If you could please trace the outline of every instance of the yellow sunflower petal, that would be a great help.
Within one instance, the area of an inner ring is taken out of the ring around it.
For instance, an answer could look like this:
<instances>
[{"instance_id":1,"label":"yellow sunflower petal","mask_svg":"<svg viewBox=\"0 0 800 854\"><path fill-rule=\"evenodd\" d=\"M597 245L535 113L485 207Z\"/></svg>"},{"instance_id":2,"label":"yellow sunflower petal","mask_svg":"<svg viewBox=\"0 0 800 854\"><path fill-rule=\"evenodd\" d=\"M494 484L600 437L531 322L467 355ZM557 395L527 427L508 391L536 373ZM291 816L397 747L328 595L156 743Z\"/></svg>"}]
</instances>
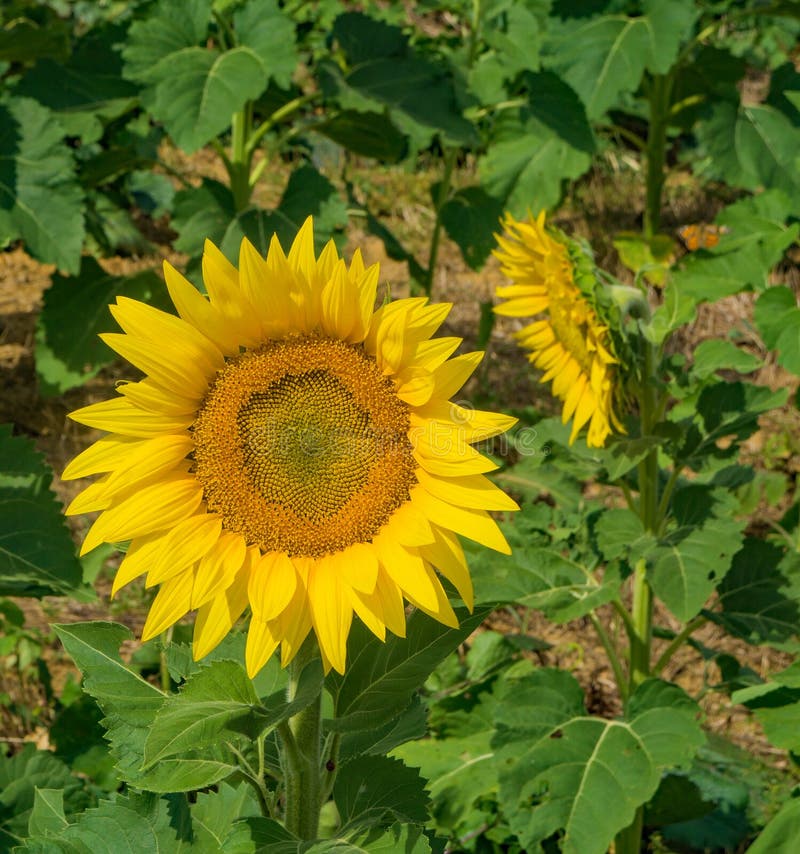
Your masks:
<instances>
[{"instance_id":1,"label":"yellow sunflower petal","mask_svg":"<svg viewBox=\"0 0 800 854\"><path fill-rule=\"evenodd\" d=\"M192 596L192 607L196 609L212 598L217 596L230 585L248 559L251 551L247 549L243 537L235 532L224 531L217 540L207 551L202 558L197 569Z\"/></svg>"},{"instance_id":2,"label":"yellow sunflower petal","mask_svg":"<svg viewBox=\"0 0 800 854\"><path fill-rule=\"evenodd\" d=\"M192 415L166 415L143 410L124 398L119 397L86 406L68 414L71 419L87 426L130 437L150 437L187 428L193 421Z\"/></svg>"},{"instance_id":3,"label":"yellow sunflower petal","mask_svg":"<svg viewBox=\"0 0 800 854\"><path fill-rule=\"evenodd\" d=\"M239 337L238 330L232 329L223 316L191 283L165 260L164 265L165 280L170 297L180 317L204 334L209 340L214 342L221 352L226 355L239 353Z\"/></svg>"},{"instance_id":4,"label":"yellow sunflower petal","mask_svg":"<svg viewBox=\"0 0 800 854\"><path fill-rule=\"evenodd\" d=\"M200 607L196 617L193 637L192 652L194 660L199 660L212 652L231 630L248 605L247 592L247 568L244 567L225 591Z\"/></svg>"},{"instance_id":5,"label":"yellow sunflower petal","mask_svg":"<svg viewBox=\"0 0 800 854\"><path fill-rule=\"evenodd\" d=\"M248 593L253 613L258 619L267 622L276 618L285 610L294 595L298 585L297 574L293 563L285 553L271 552L264 555L253 569L250 579Z\"/></svg>"},{"instance_id":6,"label":"yellow sunflower petal","mask_svg":"<svg viewBox=\"0 0 800 854\"><path fill-rule=\"evenodd\" d=\"M456 507L432 495L425 490L419 488L413 491L412 499L420 508L436 525L455 532L504 554L510 554L510 548L505 538L495 522L485 511Z\"/></svg>"},{"instance_id":7,"label":"yellow sunflower petal","mask_svg":"<svg viewBox=\"0 0 800 854\"><path fill-rule=\"evenodd\" d=\"M201 513L184 520L175 525L164 538L161 550L148 572L146 583L147 587L162 583L200 560L216 543L219 539L222 527L221 519L215 515Z\"/></svg>"},{"instance_id":8,"label":"yellow sunflower petal","mask_svg":"<svg viewBox=\"0 0 800 854\"><path fill-rule=\"evenodd\" d=\"M275 631L271 625L253 616L248 627L245 658L248 676L253 679L267 662L277 648L282 639L279 631Z\"/></svg>"},{"instance_id":9,"label":"yellow sunflower petal","mask_svg":"<svg viewBox=\"0 0 800 854\"><path fill-rule=\"evenodd\" d=\"M138 538L133 541L127 551L114 577L111 594L112 599L121 588L148 571L150 567L162 549L164 540L167 535L163 532L159 532Z\"/></svg>"},{"instance_id":10,"label":"yellow sunflower petal","mask_svg":"<svg viewBox=\"0 0 800 854\"><path fill-rule=\"evenodd\" d=\"M514 511L520 509L516 502L481 474L470 475L451 478L431 475L422 470L417 472L418 481L429 493L449 503L468 508L498 511Z\"/></svg>"},{"instance_id":11,"label":"yellow sunflower petal","mask_svg":"<svg viewBox=\"0 0 800 854\"><path fill-rule=\"evenodd\" d=\"M190 609L190 602L194 576L194 569L190 568L175 576L163 584L159 590L150 608L142 633L142 640L147 641L164 631L186 615Z\"/></svg>"},{"instance_id":12,"label":"yellow sunflower petal","mask_svg":"<svg viewBox=\"0 0 800 854\"><path fill-rule=\"evenodd\" d=\"M434 527L435 539L434 543L419 547L419 551L423 558L431 564L446 578L452 583L471 612L474 605L474 596L471 578L463 550L457 536L449 531Z\"/></svg>"},{"instance_id":13,"label":"yellow sunflower petal","mask_svg":"<svg viewBox=\"0 0 800 854\"><path fill-rule=\"evenodd\" d=\"M341 581L328 560L323 559L315 562L309 574L308 587L308 599L312 621L321 649L333 668L343 675L345 668L347 638L352 620L353 609Z\"/></svg>"},{"instance_id":14,"label":"yellow sunflower petal","mask_svg":"<svg viewBox=\"0 0 800 854\"><path fill-rule=\"evenodd\" d=\"M168 474L159 482L144 487L120 503L104 511L92 527L93 535L91 539L87 536L82 554L90 550L101 542L119 542L169 528L192 515L202 500L202 488L195 479L183 473Z\"/></svg>"},{"instance_id":15,"label":"yellow sunflower petal","mask_svg":"<svg viewBox=\"0 0 800 854\"><path fill-rule=\"evenodd\" d=\"M116 390L138 408L159 414L182 417L194 417L197 411L199 402L197 397L186 397L172 390L168 391L148 379L137 382L122 382L117 385Z\"/></svg>"}]
</instances>

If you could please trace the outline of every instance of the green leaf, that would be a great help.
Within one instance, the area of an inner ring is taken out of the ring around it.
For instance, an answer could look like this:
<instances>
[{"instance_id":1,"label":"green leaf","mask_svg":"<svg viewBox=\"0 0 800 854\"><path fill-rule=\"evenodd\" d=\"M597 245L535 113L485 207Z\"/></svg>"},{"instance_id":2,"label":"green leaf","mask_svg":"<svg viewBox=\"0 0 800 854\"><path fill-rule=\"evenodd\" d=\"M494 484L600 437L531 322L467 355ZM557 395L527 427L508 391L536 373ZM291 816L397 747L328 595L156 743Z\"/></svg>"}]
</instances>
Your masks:
<instances>
[{"instance_id":1,"label":"green leaf","mask_svg":"<svg viewBox=\"0 0 800 854\"><path fill-rule=\"evenodd\" d=\"M656 543L655 537L645 532L642 522L638 515L626 508L615 508L604 511L595 524L595 532L599 548L607 561L623 557L631 564L648 555Z\"/></svg>"},{"instance_id":2,"label":"green leaf","mask_svg":"<svg viewBox=\"0 0 800 854\"><path fill-rule=\"evenodd\" d=\"M441 221L450 238L458 245L467 264L474 270L481 269L496 245L494 234L500 230L500 222L503 212L503 206L498 200L487 194L481 186L462 188L452 195L441 209L440 214Z\"/></svg>"},{"instance_id":3,"label":"green leaf","mask_svg":"<svg viewBox=\"0 0 800 854\"><path fill-rule=\"evenodd\" d=\"M372 19L358 12L350 12L339 16L334 23L333 34L347 56L351 69L339 82L331 75L331 83L335 88L343 86L355 91L369 102L377 102L398 110L423 127L440 131L450 144L478 145L478 136L472 124L463 117L457 101L454 84L449 71L416 54L409 48L407 40L400 29ZM356 104L344 103L349 107L358 108ZM426 97L419 97L419 92L424 92Z\"/></svg>"},{"instance_id":4,"label":"green leaf","mask_svg":"<svg viewBox=\"0 0 800 854\"><path fill-rule=\"evenodd\" d=\"M793 291L784 286L776 286L764 291L759 298L754 309L755 321L767 347L778 352L778 364L796 374L800 373L800 311Z\"/></svg>"},{"instance_id":5,"label":"green leaf","mask_svg":"<svg viewBox=\"0 0 800 854\"><path fill-rule=\"evenodd\" d=\"M372 729L354 730L343 735L340 748L340 758L345 759L369 755L383 755L406 742L424 737L427 726L427 716L425 708L418 697L414 697L408 707L402 713L380 726Z\"/></svg>"},{"instance_id":6,"label":"green leaf","mask_svg":"<svg viewBox=\"0 0 800 854\"><path fill-rule=\"evenodd\" d=\"M752 197L743 199L722 210L716 219L716 223L729 229L729 233L723 234L718 245L711 250L689 253L684 259L681 268L672 275L670 285L680 288L682 293L698 300L714 300L749 289L762 290L768 287L770 272L800 233L800 226L796 223L787 225L786 220L791 214L793 203L783 191L771 190Z\"/></svg>"},{"instance_id":7,"label":"green leaf","mask_svg":"<svg viewBox=\"0 0 800 854\"><path fill-rule=\"evenodd\" d=\"M15 91L18 95L32 98L55 113L67 134L81 136L84 144L97 141L103 133L103 122L117 118L135 106L139 90L135 84L122 78L122 63L118 52L112 49L114 42L124 36L122 32L112 27L100 27L92 30L79 40L68 60L62 64L50 59L42 59L22 78Z\"/></svg>"},{"instance_id":8,"label":"green leaf","mask_svg":"<svg viewBox=\"0 0 800 854\"><path fill-rule=\"evenodd\" d=\"M260 705L252 682L239 662L222 660L202 668L188 679L178 694L168 696L152 724L143 749L145 771L164 758L189 753L243 734L251 742L281 722L304 708L318 696L322 681L322 670L317 660L301 673L295 698L289 704L284 691L277 692Z\"/></svg>"},{"instance_id":9,"label":"green leaf","mask_svg":"<svg viewBox=\"0 0 800 854\"><path fill-rule=\"evenodd\" d=\"M376 159L388 163L397 163L407 154L407 138L391 121L388 117L380 113L345 110L335 114L321 122L313 125L313 130L322 134L348 150L360 155Z\"/></svg>"},{"instance_id":10,"label":"green leaf","mask_svg":"<svg viewBox=\"0 0 800 854\"><path fill-rule=\"evenodd\" d=\"M222 52L199 45L205 40L211 9L208 0L193 0L189 3L169 0L154 7L149 18L132 24L123 52L126 76L147 85L142 94L142 101L156 119L162 122L178 146L191 153L229 128L232 114L242 109L247 101L257 99L266 88L270 75L288 85L287 67L291 63L294 70L294 42L291 24L273 3L264 7L265 20L257 20L257 11L252 3L240 10L237 16L242 32L239 46Z\"/></svg>"},{"instance_id":11,"label":"green leaf","mask_svg":"<svg viewBox=\"0 0 800 854\"><path fill-rule=\"evenodd\" d=\"M581 176L590 166L591 156L588 152L577 148L538 118L530 108L523 108L518 114L506 113L496 124L492 140L486 154L479 161L480 182L489 195L501 200L505 207L516 217L525 216L529 210L535 213L543 209L555 207L561 198L563 182Z\"/></svg>"},{"instance_id":12,"label":"green leaf","mask_svg":"<svg viewBox=\"0 0 800 854\"><path fill-rule=\"evenodd\" d=\"M173 55L184 47L198 45L205 41L211 16L212 0L161 0L146 19L135 21L130 27L122 55L125 60L125 74L131 79L150 83L162 77L168 69Z\"/></svg>"},{"instance_id":13,"label":"green leaf","mask_svg":"<svg viewBox=\"0 0 800 854\"><path fill-rule=\"evenodd\" d=\"M604 854L616 833L631 823L637 807L648 800L658 787L664 767L686 766L705 738L696 720L697 707L679 688L649 679L632 695L628 721L606 720L587 716L583 710L582 691L573 677L561 671L542 670L508 683L496 712L497 734L494 740L500 772L500 802L505 814L521 845L531 850L554 833L563 829L560 845L564 854Z\"/></svg>"},{"instance_id":14,"label":"green leaf","mask_svg":"<svg viewBox=\"0 0 800 854\"><path fill-rule=\"evenodd\" d=\"M107 273L92 257L86 256L81 259L80 269L75 276L53 275L51 288L45 291L42 310L38 320L36 353L38 373L48 392L59 394L92 378L102 367L116 359L115 355L98 337L99 333L108 330L112 322L108 307L120 295L147 302L164 302L165 287L161 279L152 271L143 271L130 276L117 276ZM75 324L75 318L81 318L80 324Z\"/></svg>"},{"instance_id":15,"label":"green leaf","mask_svg":"<svg viewBox=\"0 0 800 854\"><path fill-rule=\"evenodd\" d=\"M0 596L77 595L82 588L82 567L76 556L74 543L64 521L60 505L50 488L52 473L30 439L11 436L11 425L0 425Z\"/></svg>"},{"instance_id":16,"label":"green leaf","mask_svg":"<svg viewBox=\"0 0 800 854\"><path fill-rule=\"evenodd\" d=\"M30 255L45 263L51 263L69 272L77 272L84 234L82 191L76 181L72 153L63 140L63 129L52 113L30 98L7 98L0 101L0 246L6 246L12 241L22 238Z\"/></svg>"},{"instance_id":17,"label":"green leaf","mask_svg":"<svg viewBox=\"0 0 800 854\"><path fill-rule=\"evenodd\" d=\"M748 854L794 854L797 840L800 836L800 799L795 798L783 804L780 810L764 829L755 841L747 850Z\"/></svg>"},{"instance_id":18,"label":"green leaf","mask_svg":"<svg viewBox=\"0 0 800 854\"><path fill-rule=\"evenodd\" d=\"M237 35L238 44L251 49L261 64L264 77L264 89L267 81L272 80L283 89L289 88L299 60L295 43L295 29L292 21L274 0L250 0L237 8L233 16L234 29Z\"/></svg>"},{"instance_id":19,"label":"green leaf","mask_svg":"<svg viewBox=\"0 0 800 854\"><path fill-rule=\"evenodd\" d=\"M652 343L658 345L664 342L671 333L693 320L696 313L696 298L690 293L685 291L677 276L673 275L668 281L663 293L663 303L655 310L649 323L641 324L644 336Z\"/></svg>"},{"instance_id":20,"label":"green leaf","mask_svg":"<svg viewBox=\"0 0 800 854\"><path fill-rule=\"evenodd\" d=\"M27 834L29 825L32 821L39 827L43 825L52 826L49 816L45 819L44 812L55 818L53 812L42 803L36 803L44 798L55 808L61 807L68 816L87 807L91 799L82 781L72 775L67 765L48 751L39 751L31 744L26 744L20 752L10 757L0 755L0 847L9 851L12 843ZM55 792L61 793L60 803ZM37 795L37 790L47 794ZM33 810L37 811L34 819Z\"/></svg>"},{"instance_id":21,"label":"green leaf","mask_svg":"<svg viewBox=\"0 0 800 854\"><path fill-rule=\"evenodd\" d=\"M21 62L26 63L41 57L50 57L64 60L70 53L70 28L67 22L58 17L54 10L45 7L47 15L45 20L32 20L20 15L12 15L0 30L0 62Z\"/></svg>"},{"instance_id":22,"label":"green leaf","mask_svg":"<svg viewBox=\"0 0 800 854\"><path fill-rule=\"evenodd\" d=\"M584 103L589 119L597 119L618 103L620 96L636 90L646 69L656 74L663 74L669 71L678 54L679 47L690 31L697 13L691 0L679 0L666 7L657 0L644 0L644 15L633 17L617 14L560 19L550 18L542 54L543 64L554 71L579 94Z\"/></svg>"},{"instance_id":23,"label":"green leaf","mask_svg":"<svg viewBox=\"0 0 800 854\"><path fill-rule=\"evenodd\" d=\"M272 235L276 233L287 251L297 233L308 215L314 215L315 243L318 251L330 239L341 232L347 221L347 207L331 182L312 166L304 164L292 173L277 209L270 211L252 206L237 216L230 190L219 182L206 178L200 187L179 191L175 197L173 227L180 233L174 248L191 255L199 255L202 251L204 240L210 238L234 263L237 259L242 238L246 236L263 254L267 252Z\"/></svg>"},{"instance_id":24,"label":"green leaf","mask_svg":"<svg viewBox=\"0 0 800 854\"><path fill-rule=\"evenodd\" d=\"M28 828L28 832L30 836L43 835L54 835L68 825L64 809L64 791L60 789L37 788L35 790L34 804L31 811Z\"/></svg>"},{"instance_id":25,"label":"green leaf","mask_svg":"<svg viewBox=\"0 0 800 854\"><path fill-rule=\"evenodd\" d=\"M767 387L738 382L720 382L704 387L694 407L702 422L702 432L694 427L689 433L680 452L679 460L684 464L700 465L705 455L719 456L723 458L730 456L730 452L718 447L716 443L723 437L734 436L740 441L752 435L758 428L758 415L785 404L787 396L786 388L773 392Z\"/></svg>"},{"instance_id":26,"label":"green leaf","mask_svg":"<svg viewBox=\"0 0 800 854\"><path fill-rule=\"evenodd\" d=\"M800 558L790 553L785 555L777 546L759 539L746 538L741 550L735 555L730 569L719 588L720 611L711 612L709 616L724 626L727 631L751 644L782 644L797 634L800 623Z\"/></svg>"},{"instance_id":27,"label":"green leaf","mask_svg":"<svg viewBox=\"0 0 800 854\"><path fill-rule=\"evenodd\" d=\"M428 839L421 828L411 824L396 824L387 830L382 832L371 831L355 839L353 845L342 848L330 849L331 854L335 851L341 854L391 854L431 854L431 848ZM307 854L324 854L326 849L315 846L309 850Z\"/></svg>"},{"instance_id":28,"label":"green leaf","mask_svg":"<svg viewBox=\"0 0 800 854\"><path fill-rule=\"evenodd\" d=\"M345 732L378 726L390 719L408 705L413 695L439 663L457 647L482 621L489 611L479 610L470 615L463 609L455 609L459 620L459 629L449 628L416 610L407 620L406 638L388 636L385 642L378 641L361 623L354 624L348 639L348 666L344 675L330 673L325 682L334 702L335 718L325 722L330 729Z\"/></svg>"},{"instance_id":29,"label":"green leaf","mask_svg":"<svg viewBox=\"0 0 800 854\"><path fill-rule=\"evenodd\" d=\"M530 8L524 4L514 4L506 8L488 6L483 9L482 35L490 51L480 55L468 70L469 89L486 105L495 104L507 98L504 83L513 79L522 71L538 71L540 62L539 52L547 22L542 6Z\"/></svg>"},{"instance_id":30,"label":"green leaf","mask_svg":"<svg viewBox=\"0 0 800 854\"><path fill-rule=\"evenodd\" d=\"M185 804L146 793L136 793L101 802L96 808L87 810L72 824L62 830L57 837L50 836L39 840L29 840L27 850L39 852L71 854L83 854L90 851L94 854L117 854L121 851L137 852L137 854L162 854L166 851L182 854L190 850L192 830Z\"/></svg>"},{"instance_id":31,"label":"green leaf","mask_svg":"<svg viewBox=\"0 0 800 854\"><path fill-rule=\"evenodd\" d=\"M128 782L137 781L143 758L145 740L157 712L163 703L166 695L149 683L123 663L119 655L120 644L132 637L132 632L121 624L97 621L52 626L65 648L83 674L85 690L97 701L105 716L104 724L121 777Z\"/></svg>"},{"instance_id":32,"label":"green leaf","mask_svg":"<svg viewBox=\"0 0 800 854\"><path fill-rule=\"evenodd\" d=\"M477 602L484 603L510 602L527 607L541 609L551 621L562 623L586 614L615 597L620 583L619 574L609 569L601 581L594 576L593 567L579 558L571 559L554 550L522 547L516 550L511 557L488 555L473 564L472 572Z\"/></svg>"},{"instance_id":33,"label":"green leaf","mask_svg":"<svg viewBox=\"0 0 800 854\"><path fill-rule=\"evenodd\" d=\"M424 824L428 819L427 804L428 798L424 788L425 784L417 770L405 766L400 760L381 756L366 756L349 761L339 769L334 788L333 794L342 824L341 835L348 836L356 827L384 827L396 822Z\"/></svg>"},{"instance_id":34,"label":"green leaf","mask_svg":"<svg viewBox=\"0 0 800 854\"><path fill-rule=\"evenodd\" d=\"M143 91L141 100L157 120L161 120L177 145L191 154L226 130L230 126L232 114L242 109L248 100L255 100L266 88L263 64L251 49L240 47L221 53L201 47L185 47L171 57L169 67L155 85Z\"/></svg>"},{"instance_id":35,"label":"green leaf","mask_svg":"<svg viewBox=\"0 0 800 854\"><path fill-rule=\"evenodd\" d=\"M708 155L698 171L707 178L721 180L733 186L756 191L759 187L781 189L790 193L796 198L800 189L800 179L797 172L797 151L800 144L800 128L794 126L790 118L773 106L764 104L736 105L723 100L712 105L710 118L698 126L696 132Z\"/></svg>"},{"instance_id":36,"label":"green leaf","mask_svg":"<svg viewBox=\"0 0 800 854\"><path fill-rule=\"evenodd\" d=\"M204 178L200 186L179 191L175 194L173 215L171 225L179 234L173 245L176 250L194 256L202 254L205 238L220 246L236 215L235 205L229 188L216 180ZM234 260L238 258L238 248Z\"/></svg>"},{"instance_id":37,"label":"green leaf","mask_svg":"<svg viewBox=\"0 0 800 854\"><path fill-rule=\"evenodd\" d=\"M800 707L800 666L796 660L785 670L772 674L771 680L765 683L743 688L733 692L731 699L733 703L741 703L753 711L771 744L777 747L796 753L800 751L800 734L797 727L797 718Z\"/></svg>"},{"instance_id":38,"label":"green leaf","mask_svg":"<svg viewBox=\"0 0 800 854\"><path fill-rule=\"evenodd\" d=\"M744 523L730 518L710 518L700 527L681 528L662 540L649 556L651 564L648 570L648 577L654 592L681 622L686 622L698 614L704 603L724 578L730 568L733 556L741 546Z\"/></svg>"},{"instance_id":39,"label":"green leaf","mask_svg":"<svg viewBox=\"0 0 800 854\"><path fill-rule=\"evenodd\" d=\"M253 847L242 818L260 816L261 810L250 785L241 782L236 788L223 781L216 792L207 792L199 793L191 809L191 816L193 832L193 846L201 852L225 852L225 854L251 854ZM241 845L240 840L245 837L246 845Z\"/></svg>"},{"instance_id":40,"label":"green leaf","mask_svg":"<svg viewBox=\"0 0 800 854\"><path fill-rule=\"evenodd\" d=\"M478 730L468 735L433 739L429 738L406 744L394 751L406 764L420 768L422 774L428 781L434 819L438 832L462 835L470 831L469 817L476 803L496 799L498 786L498 769L495 760L495 752L490 743L493 730L490 717L489 721L481 721Z\"/></svg>"},{"instance_id":41,"label":"green leaf","mask_svg":"<svg viewBox=\"0 0 800 854\"><path fill-rule=\"evenodd\" d=\"M763 365L763 361L756 356L738 347L731 341L719 338L702 341L695 349L693 353L693 371L699 378L705 378L720 370L732 370L742 374L751 373Z\"/></svg>"}]
</instances>

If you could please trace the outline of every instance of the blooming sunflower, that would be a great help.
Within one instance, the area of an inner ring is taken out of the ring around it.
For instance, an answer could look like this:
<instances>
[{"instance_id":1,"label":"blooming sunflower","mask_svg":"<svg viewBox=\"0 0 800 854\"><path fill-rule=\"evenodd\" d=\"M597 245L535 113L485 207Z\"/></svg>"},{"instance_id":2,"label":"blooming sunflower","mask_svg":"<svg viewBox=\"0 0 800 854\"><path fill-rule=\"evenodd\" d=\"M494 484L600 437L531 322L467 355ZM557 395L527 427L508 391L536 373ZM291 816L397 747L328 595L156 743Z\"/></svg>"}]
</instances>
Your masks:
<instances>
[{"instance_id":1,"label":"blooming sunflower","mask_svg":"<svg viewBox=\"0 0 800 854\"><path fill-rule=\"evenodd\" d=\"M587 442L589 446L602 447L613 429L624 431L614 412L616 358L612 353L608 327L601 323L595 310L575 282L572 263L567 246L550 235L545 228L545 215L543 211L535 220L517 221L508 213L503 220L505 235L496 237L500 248L494 251L503 271L515 284L497 289L497 296L509 300L494 307L497 314L516 317L544 315L515 333L521 345L530 351L529 360L544 372L540 382L546 383L552 380L552 393L563 401L562 422L574 419L569 444L574 442L581 429L588 423Z\"/></svg>"},{"instance_id":2,"label":"blooming sunflower","mask_svg":"<svg viewBox=\"0 0 800 854\"><path fill-rule=\"evenodd\" d=\"M122 296L109 308L124 332L101 335L109 346L145 373L144 379L119 385L117 397L72 412L74 421L109 432L69 464L63 478L103 475L79 494L66 512L101 511L83 540L82 555L104 542L131 541L114 581L112 594L145 572L147 586L159 585L143 631L144 639L153 637L196 608L193 649L196 660L210 653L249 606L251 613L246 646L247 670L255 675L280 644L283 665L290 661L313 628L326 666L344 672L347 638L354 613L379 637L405 634L405 600L448 626L458 623L436 571L451 582L469 608L474 602L471 581L458 533L506 554L509 545L487 511L514 510L517 505L483 475L496 467L470 445L508 429L514 418L465 408L448 401L478 366L482 352L452 357L460 338L431 338L449 311L449 305L428 305L426 299L402 299L375 309L378 265L366 268L357 250L348 269L331 242L315 257L312 218L307 219L287 256L274 236L265 260L246 239L241 244L238 272L212 243L206 242L202 270L208 298L165 262L166 282L177 316Z\"/></svg>"}]
</instances>

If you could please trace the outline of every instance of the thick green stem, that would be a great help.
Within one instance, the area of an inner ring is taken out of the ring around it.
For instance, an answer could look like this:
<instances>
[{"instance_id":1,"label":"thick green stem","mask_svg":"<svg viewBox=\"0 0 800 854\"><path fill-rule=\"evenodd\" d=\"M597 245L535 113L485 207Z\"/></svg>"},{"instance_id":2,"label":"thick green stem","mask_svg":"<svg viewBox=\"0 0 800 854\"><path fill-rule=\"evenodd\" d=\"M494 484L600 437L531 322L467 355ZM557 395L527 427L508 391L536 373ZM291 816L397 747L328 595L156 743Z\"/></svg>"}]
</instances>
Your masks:
<instances>
[{"instance_id":1,"label":"thick green stem","mask_svg":"<svg viewBox=\"0 0 800 854\"><path fill-rule=\"evenodd\" d=\"M436 212L436 218L431 240L428 264L425 273L425 278L422 283L425 295L430 296L434 280L442 230L441 211L449 196L452 177L458 153L458 148L450 148L445 151L444 164L444 172L439 186L435 204Z\"/></svg>"},{"instance_id":2,"label":"thick green stem","mask_svg":"<svg viewBox=\"0 0 800 854\"><path fill-rule=\"evenodd\" d=\"M629 627L630 651L628 682L628 697L652 674L651 655L653 605L652 591L647 576L646 558L642 558L634 565L631 618ZM660 526L659 509L659 473L657 448L653 448L638 466L639 490L639 516L646 532L656 535ZM641 430L642 436L650 436L658 416L660 403L656 388L657 350L648 344L645 352L639 398ZM644 807L640 806L637 810L632 824L617 834L615 841L615 854L639 854L642 840Z\"/></svg>"},{"instance_id":3,"label":"thick green stem","mask_svg":"<svg viewBox=\"0 0 800 854\"><path fill-rule=\"evenodd\" d=\"M643 828L643 808L640 807L637 811L633 822L631 825L618 833L615 839L614 850L615 854L640 854Z\"/></svg>"},{"instance_id":4,"label":"thick green stem","mask_svg":"<svg viewBox=\"0 0 800 854\"><path fill-rule=\"evenodd\" d=\"M282 740L285 763L286 793L285 825L287 829L302 840L313 840L317 837L322 800L320 758L321 724L321 692L319 697L310 705L291 718L278 730ZM288 696L290 702L295 696L302 671L314 656L316 647L308 640L290 666Z\"/></svg>"},{"instance_id":5,"label":"thick green stem","mask_svg":"<svg viewBox=\"0 0 800 854\"><path fill-rule=\"evenodd\" d=\"M252 121L252 104L248 101L242 110L233 114L232 125L231 155L227 164L234 203L237 214L248 208L251 193L250 176L250 165L252 154L248 152L247 145L251 133Z\"/></svg>"},{"instance_id":6,"label":"thick green stem","mask_svg":"<svg viewBox=\"0 0 800 854\"><path fill-rule=\"evenodd\" d=\"M662 195L665 176L664 170L666 155L667 129L672 85L672 76L668 75L653 75L650 82L649 93L649 111L648 134L646 149L646 203L644 219L644 234L647 239L651 238L659 231Z\"/></svg>"}]
</instances>

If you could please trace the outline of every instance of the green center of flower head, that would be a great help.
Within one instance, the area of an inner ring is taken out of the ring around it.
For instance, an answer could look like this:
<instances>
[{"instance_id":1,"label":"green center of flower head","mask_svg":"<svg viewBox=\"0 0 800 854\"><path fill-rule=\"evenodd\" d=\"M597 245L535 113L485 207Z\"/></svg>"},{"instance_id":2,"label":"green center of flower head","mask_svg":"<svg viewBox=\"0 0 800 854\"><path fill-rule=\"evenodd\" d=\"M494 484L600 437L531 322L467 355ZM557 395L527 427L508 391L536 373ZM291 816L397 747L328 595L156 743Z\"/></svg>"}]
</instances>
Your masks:
<instances>
[{"instance_id":1,"label":"green center of flower head","mask_svg":"<svg viewBox=\"0 0 800 854\"><path fill-rule=\"evenodd\" d=\"M380 439L373 430L369 413L357 403L352 394L337 377L323 370L316 369L306 373L286 375L263 392L254 393L238 412L238 426L241 439L244 465L253 485L267 501L274 503L290 502L299 516L309 519L323 519L338 511L367 482L371 466L379 452L378 443Z\"/></svg>"},{"instance_id":2,"label":"green center of flower head","mask_svg":"<svg viewBox=\"0 0 800 854\"><path fill-rule=\"evenodd\" d=\"M294 337L240 355L219 372L193 424L195 472L203 487L208 510L220 514L226 529L242 533L250 544L294 555L318 556L371 540L400 504L408 500L416 466L408 439L409 419L408 406L396 396L392 382L383 376L374 360L360 349L340 341L315 337Z\"/></svg>"}]
</instances>

